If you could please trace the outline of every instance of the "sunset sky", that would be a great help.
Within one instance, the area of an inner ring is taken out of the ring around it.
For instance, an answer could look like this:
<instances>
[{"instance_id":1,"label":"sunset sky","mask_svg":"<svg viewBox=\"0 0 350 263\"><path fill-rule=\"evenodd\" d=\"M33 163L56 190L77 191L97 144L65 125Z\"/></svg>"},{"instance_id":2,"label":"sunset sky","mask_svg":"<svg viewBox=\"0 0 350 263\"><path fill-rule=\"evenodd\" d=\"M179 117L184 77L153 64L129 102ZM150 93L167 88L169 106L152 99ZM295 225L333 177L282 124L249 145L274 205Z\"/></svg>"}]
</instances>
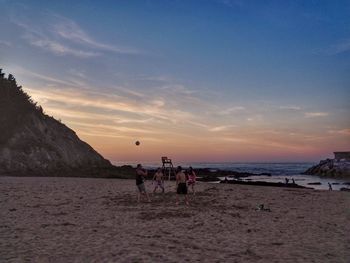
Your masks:
<instances>
[{"instance_id":1,"label":"sunset sky","mask_svg":"<svg viewBox=\"0 0 350 263\"><path fill-rule=\"evenodd\" d=\"M113 1L21 1L0 0L0 68L16 77L17 81L44 109L46 113L59 119L110 161L158 161L163 154L179 161L230 161L234 162L313 161L332 156L333 151L350 150L350 1L269 1L215 0L180 1L173 0ZM142 143L135 147L136 139Z\"/></svg>"}]
</instances>

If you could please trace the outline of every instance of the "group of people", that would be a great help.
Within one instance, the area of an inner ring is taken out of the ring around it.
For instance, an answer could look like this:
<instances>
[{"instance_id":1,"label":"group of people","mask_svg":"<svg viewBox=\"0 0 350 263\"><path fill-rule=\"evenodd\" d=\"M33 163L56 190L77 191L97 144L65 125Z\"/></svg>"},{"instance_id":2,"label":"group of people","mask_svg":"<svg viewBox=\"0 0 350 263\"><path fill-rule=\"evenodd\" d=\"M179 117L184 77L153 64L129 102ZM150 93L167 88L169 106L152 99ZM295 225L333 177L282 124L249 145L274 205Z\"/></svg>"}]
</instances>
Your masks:
<instances>
[{"instance_id":1,"label":"group of people","mask_svg":"<svg viewBox=\"0 0 350 263\"><path fill-rule=\"evenodd\" d=\"M290 179L286 178L285 179L285 184L288 185L289 183L289 181ZM296 184L294 178L291 179L292 181L292 184Z\"/></svg>"},{"instance_id":2,"label":"group of people","mask_svg":"<svg viewBox=\"0 0 350 263\"><path fill-rule=\"evenodd\" d=\"M193 194L195 194L196 174L192 167L187 170L183 170L181 166L178 166L176 170L176 204L179 205L179 196L183 194L186 205L189 205L188 197L187 196L189 186L191 189ZM143 168L141 164L138 164L136 170L136 185L138 190L137 201L140 202L142 196L145 196L148 202L152 202L146 190L145 183L144 184L145 179L148 175L148 171ZM153 181L154 187L153 192L154 194L159 187L161 189L163 194L165 192L164 183L164 175L161 168L158 168L153 176Z\"/></svg>"}]
</instances>

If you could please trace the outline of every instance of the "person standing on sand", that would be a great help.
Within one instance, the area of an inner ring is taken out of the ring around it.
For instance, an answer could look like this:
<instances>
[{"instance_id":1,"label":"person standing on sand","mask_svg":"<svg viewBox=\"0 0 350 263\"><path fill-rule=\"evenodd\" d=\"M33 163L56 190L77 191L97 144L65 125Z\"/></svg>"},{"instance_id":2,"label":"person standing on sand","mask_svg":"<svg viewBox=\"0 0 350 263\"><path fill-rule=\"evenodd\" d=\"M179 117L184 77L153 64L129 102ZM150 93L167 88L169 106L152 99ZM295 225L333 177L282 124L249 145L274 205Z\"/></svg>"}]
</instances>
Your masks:
<instances>
[{"instance_id":1,"label":"person standing on sand","mask_svg":"<svg viewBox=\"0 0 350 263\"><path fill-rule=\"evenodd\" d=\"M180 204L179 203L179 195L183 194L184 196L185 194L185 201L186 205L189 205L187 194L187 190L186 177L185 173L183 171L181 166L179 166L177 167L176 180L177 191L176 200L176 205Z\"/></svg>"},{"instance_id":2,"label":"person standing on sand","mask_svg":"<svg viewBox=\"0 0 350 263\"><path fill-rule=\"evenodd\" d=\"M332 186L328 181L329 191L330 191L334 190L332 188Z\"/></svg>"},{"instance_id":3,"label":"person standing on sand","mask_svg":"<svg viewBox=\"0 0 350 263\"><path fill-rule=\"evenodd\" d=\"M188 172L188 184L189 188L191 186L192 191L193 195L195 195L195 191L194 187L196 182L196 175L192 167L190 165Z\"/></svg>"},{"instance_id":4,"label":"person standing on sand","mask_svg":"<svg viewBox=\"0 0 350 263\"><path fill-rule=\"evenodd\" d=\"M164 181L163 174L161 168L158 168L156 173L154 175L153 180L155 184L155 189L154 187L153 193L155 193L155 192L159 186L162 190L162 193L164 193Z\"/></svg>"},{"instance_id":5,"label":"person standing on sand","mask_svg":"<svg viewBox=\"0 0 350 263\"><path fill-rule=\"evenodd\" d=\"M141 196L141 195L145 195L147 197L148 201L148 202L152 202L151 201L145 187L144 181L144 177L147 176L147 171L144 169L143 169L141 164L138 164L136 170L136 185L138 189L138 192L137 201L140 202Z\"/></svg>"}]
</instances>

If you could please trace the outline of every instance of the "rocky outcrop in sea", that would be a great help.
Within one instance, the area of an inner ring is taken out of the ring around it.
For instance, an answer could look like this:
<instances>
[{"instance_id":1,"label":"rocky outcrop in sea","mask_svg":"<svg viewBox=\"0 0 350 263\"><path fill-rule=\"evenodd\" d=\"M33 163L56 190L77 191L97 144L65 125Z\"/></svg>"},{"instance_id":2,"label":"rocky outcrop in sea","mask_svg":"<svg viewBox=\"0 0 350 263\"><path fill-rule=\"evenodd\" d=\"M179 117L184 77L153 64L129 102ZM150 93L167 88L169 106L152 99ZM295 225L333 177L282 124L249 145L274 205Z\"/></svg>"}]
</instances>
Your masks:
<instances>
[{"instance_id":1,"label":"rocky outcrop in sea","mask_svg":"<svg viewBox=\"0 0 350 263\"><path fill-rule=\"evenodd\" d=\"M327 159L326 160L322 160L316 165L308 169L304 172L304 174L311 175L316 175L329 177L340 178L350 178L350 162L349 160Z\"/></svg>"},{"instance_id":2,"label":"rocky outcrop in sea","mask_svg":"<svg viewBox=\"0 0 350 263\"><path fill-rule=\"evenodd\" d=\"M105 159L88 144L79 139L75 132L59 121L45 114L42 108L32 101L29 95L25 93L15 80L11 74L6 79L0 69L0 175L49 176L98 176L101 171L105 171L113 168L111 163Z\"/></svg>"}]
</instances>

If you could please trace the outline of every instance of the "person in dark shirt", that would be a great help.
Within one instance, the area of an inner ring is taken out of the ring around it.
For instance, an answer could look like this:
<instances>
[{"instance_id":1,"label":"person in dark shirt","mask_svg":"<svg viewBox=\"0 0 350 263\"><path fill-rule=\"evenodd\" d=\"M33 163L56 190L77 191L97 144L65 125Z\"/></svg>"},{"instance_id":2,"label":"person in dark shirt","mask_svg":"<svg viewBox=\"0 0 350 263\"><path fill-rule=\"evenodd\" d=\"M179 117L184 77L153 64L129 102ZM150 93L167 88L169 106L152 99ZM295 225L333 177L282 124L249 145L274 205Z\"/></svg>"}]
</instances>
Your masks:
<instances>
[{"instance_id":1,"label":"person in dark shirt","mask_svg":"<svg viewBox=\"0 0 350 263\"><path fill-rule=\"evenodd\" d=\"M141 164L138 164L136 170L136 185L138 189L137 201L140 202L142 194L143 195L147 197L148 202L152 202L151 201L145 187L144 181L144 177L147 176L147 171L144 169L143 169Z\"/></svg>"}]
</instances>

